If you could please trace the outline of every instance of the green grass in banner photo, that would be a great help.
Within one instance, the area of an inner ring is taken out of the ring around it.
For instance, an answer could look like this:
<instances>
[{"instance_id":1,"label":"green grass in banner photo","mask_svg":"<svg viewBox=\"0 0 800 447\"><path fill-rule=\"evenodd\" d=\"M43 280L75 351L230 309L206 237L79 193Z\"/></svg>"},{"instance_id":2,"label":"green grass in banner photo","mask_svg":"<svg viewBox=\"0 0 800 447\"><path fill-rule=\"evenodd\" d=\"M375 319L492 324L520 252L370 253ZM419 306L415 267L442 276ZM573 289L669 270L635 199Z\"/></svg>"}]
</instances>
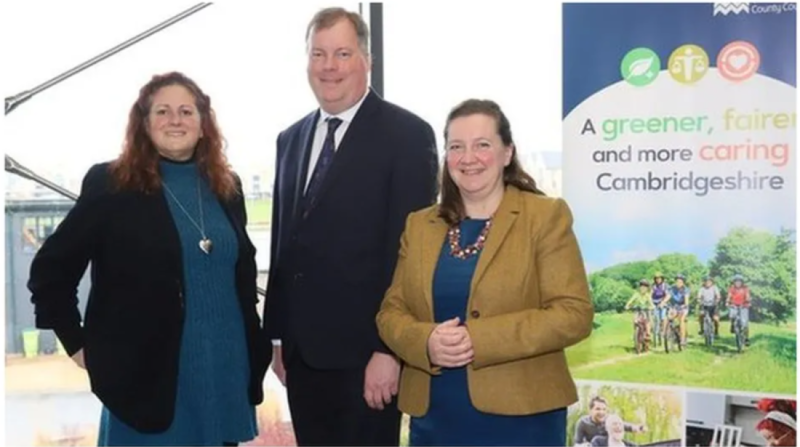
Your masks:
<instances>
[{"instance_id":1,"label":"green grass in banner photo","mask_svg":"<svg viewBox=\"0 0 800 447\"><path fill-rule=\"evenodd\" d=\"M796 252L795 231L786 229L776 233L742 226L733 228L716 242L710 259L704 263L693 253L665 253L648 260L623 262L592 272L589 281L596 313L593 333L589 339L567 351L570 366L575 377L583 379L609 380L721 389L792 394L796 393ZM662 274L667 285L673 287L677 274L684 275L689 292L689 312L685 319L687 343L680 351L675 342L669 343L670 351L651 333L648 351L636 353L633 311L624 309L642 278L651 282L657 272ZM750 292L749 323L749 345L739 343L731 332L732 320L726 303L734 275L742 275ZM707 275L711 277L720 294L720 302L716 312L720 320L719 331L709 343L701 332L700 308L698 304L698 292Z\"/></svg>"},{"instance_id":2,"label":"green grass in banner photo","mask_svg":"<svg viewBox=\"0 0 800 447\"><path fill-rule=\"evenodd\" d=\"M666 354L662 348L651 347L650 353L638 355L633 350L631 315L606 313L596 316L594 333L590 339L566 351L573 376L578 379L586 379L658 384L785 394L796 394L796 346L795 342L796 330L795 324L774 325L751 322L751 343L742 354L737 353L734 341L727 321L723 319L720 326L720 336L711 349L705 348L703 338L697 334L699 326L693 313L688 320L688 345L683 351Z\"/></svg>"}]
</instances>

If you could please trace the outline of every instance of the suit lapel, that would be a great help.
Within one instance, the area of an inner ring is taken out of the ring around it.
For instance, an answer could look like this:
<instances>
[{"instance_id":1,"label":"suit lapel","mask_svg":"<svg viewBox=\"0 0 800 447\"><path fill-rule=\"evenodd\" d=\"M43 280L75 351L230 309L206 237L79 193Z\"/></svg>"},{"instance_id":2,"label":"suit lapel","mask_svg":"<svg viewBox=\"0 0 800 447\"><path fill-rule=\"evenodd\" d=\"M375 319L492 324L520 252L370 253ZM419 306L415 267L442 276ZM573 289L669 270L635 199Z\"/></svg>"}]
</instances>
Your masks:
<instances>
[{"instance_id":1,"label":"suit lapel","mask_svg":"<svg viewBox=\"0 0 800 447\"><path fill-rule=\"evenodd\" d=\"M424 297L430 312L431 321L434 321L435 316L433 310L433 283L436 266L441 253L443 243L448 230L448 226L441 218L436 215L436 209L429 214L428 224L423 230L421 272L424 291Z\"/></svg>"},{"instance_id":2,"label":"suit lapel","mask_svg":"<svg viewBox=\"0 0 800 447\"><path fill-rule=\"evenodd\" d=\"M294 164L295 174L291 215L293 216L292 221L296 221L300 210L302 209L306 184L306 180L309 174L313 169L309 164L312 146L317 122L320 115L319 110L307 116L300 130L300 134L297 143L298 146L291 148L293 154L296 154L296 159Z\"/></svg>"},{"instance_id":3,"label":"suit lapel","mask_svg":"<svg viewBox=\"0 0 800 447\"><path fill-rule=\"evenodd\" d=\"M358 150L370 149L369 135L373 129L373 124L375 120L375 113L379 108L381 99L374 92L370 90L347 129L345 134L338 147L317 194L316 204L322 202L331 189L331 187L342 174L347 171L347 167L358 160ZM312 208L308 213L314 213Z\"/></svg>"},{"instance_id":4,"label":"suit lapel","mask_svg":"<svg viewBox=\"0 0 800 447\"><path fill-rule=\"evenodd\" d=\"M472 281L470 291L470 296L472 296L477 285L498 252L516 220L519 213L519 198L520 191L510 185L507 187L500 205L495 213L484 247L480 255Z\"/></svg>"}]
</instances>

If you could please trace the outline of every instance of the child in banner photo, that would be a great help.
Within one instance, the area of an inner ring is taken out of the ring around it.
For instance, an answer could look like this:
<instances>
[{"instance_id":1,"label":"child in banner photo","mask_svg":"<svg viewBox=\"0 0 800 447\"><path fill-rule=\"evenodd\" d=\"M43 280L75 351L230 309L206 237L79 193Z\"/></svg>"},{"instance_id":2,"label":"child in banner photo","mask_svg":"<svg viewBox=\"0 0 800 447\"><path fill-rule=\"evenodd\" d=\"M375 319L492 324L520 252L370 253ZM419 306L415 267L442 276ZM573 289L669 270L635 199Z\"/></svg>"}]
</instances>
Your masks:
<instances>
[{"instance_id":1,"label":"child in banner photo","mask_svg":"<svg viewBox=\"0 0 800 447\"><path fill-rule=\"evenodd\" d=\"M703 336L704 332L704 318L707 312L712 316L714 323L714 330L715 336L719 336L719 317L717 309L721 300L719 288L714 283L712 276L706 276L702 287L698 291L697 297L699 310L698 317L700 326L698 334Z\"/></svg>"},{"instance_id":2,"label":"child in banner photo","mask_svg":"<svg viewBox=\"0 0 800 447\"><path fill-rule=\"evenodd\" d=\"M625 435L624 424L619 415L611 414L606 417L605 425L607 434L606 436L596 436L592 439L591 446L594 447L632 447L637 445L630 441L624 439Z\"/></svg>"},{"instance_id":3,"label":"child in banner photo","mask_svg":"<svg viewBox=\"0 0 800 447\"><path fill-rule=\"evenodd\" d=\"M649 350L650 336L650 315L654 308L651 298L650 285L646 279L639 280L639 289L635 291L631 297L627 302L625 306L625 310L634 310L633 319L634 343L636 346L636 327L640 320L644 320L645 344L645 351Z\"/></svg>"},{"instance_id":4,"label":"child in banner photo","mask_svg":"<svg viewBox=\"0 0 800 447\"><path fill-rule=\"evenodd\" d=\"M583 416L576 422L573 439L574 446L594 446L594 440L601 437L601 441L609 438L608 424L607 421L609 417L608 410L608 403L602 396L593 396L589 405L589 414ZM619 421L619 426L621 431L626 432L643 433L647 431L647 426L643 424L635 424L627 422L623 422L615 413L614 415Z\"/></svg>"},{"instance_id":5,"label":"child in banner photo","mask_svg":"<svg viewBox=\"0 0 800 447\"><path fill-rule=\"evenodd\" d=\"M664 275L660 271L655 273L653 280L651 296L652 304L654 305L653 316L653 336L652 338L655 342L656 347L660 346L662 341L662 335L664 332L664 324L666 320L666 309L660 305L663 301L668 299L669 290L669 286L664 280Z\"/></svg>"},{"instance_id":6,"label":"child in banner photo","mask_svg":"<svg viewBox=\"0 0 800 447\"><path fill-rule=\"evenodd\" d=\"M678 273L675 277L675 284L669 290L669 299L661 303L661 305L675 310L677 314L676 316L679 320L680 326L681 346L686 347L687 341L686 337L687 333L686 326L686 322L691 294L691 290L687 284L685 275Z\"/></svg>"}]
</instances>

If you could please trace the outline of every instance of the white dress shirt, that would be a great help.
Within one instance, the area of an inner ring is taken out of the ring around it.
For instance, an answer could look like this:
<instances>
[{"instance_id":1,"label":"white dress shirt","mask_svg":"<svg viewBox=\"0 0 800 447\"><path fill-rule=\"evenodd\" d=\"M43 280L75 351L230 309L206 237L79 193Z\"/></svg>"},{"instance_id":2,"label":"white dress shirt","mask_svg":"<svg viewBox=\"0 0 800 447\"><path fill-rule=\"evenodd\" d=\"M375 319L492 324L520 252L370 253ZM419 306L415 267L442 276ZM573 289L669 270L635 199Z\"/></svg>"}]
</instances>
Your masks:
<instances>
[{"instance_id":1,"label":"white dress shirt","mask_svg":"<svg viewBox=\"0 0 800 447\"><path fill-rule=\"evenodd\" d=\"M305 189L307 189L309 184L321 152L327 133L328 125L326 119L335 117L342 120L334 135L334 142L335 140L334 150L337 150L349 126L367 95L370 92L368 88L365 93L358 102L348 109L336 115L332 115L320 108L320 117L317 122L313 140L305 182Z\"/></svg>"}]
</instances>

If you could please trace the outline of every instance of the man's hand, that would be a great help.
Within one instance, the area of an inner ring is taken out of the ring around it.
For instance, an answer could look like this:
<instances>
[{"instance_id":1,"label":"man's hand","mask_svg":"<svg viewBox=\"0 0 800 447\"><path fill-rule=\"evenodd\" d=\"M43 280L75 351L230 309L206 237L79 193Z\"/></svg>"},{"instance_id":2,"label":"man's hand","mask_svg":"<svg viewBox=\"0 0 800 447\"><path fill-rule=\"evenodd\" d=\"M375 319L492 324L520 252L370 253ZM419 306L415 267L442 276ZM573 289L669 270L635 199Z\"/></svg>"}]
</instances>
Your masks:
<instances>
[{"instance_id":1,"label":"man's hand","mask_svg":"<svg viewBox=\"0 0 800 447\"><path fill-rule=\"evenodd\" d=\"M71 358L79 367L85 370L86 368L84 358L84 351L85 350L81 349L79 351L74 354Z\"/></svg>"},{"instance_id":2,"label":"man's hand","mask_svg":"<svg viewBox=\"0 0 800 447\"><path fill-rule=\"evenodd\" d=\"M283 364L282 353L282 347L277 345L273 346L272 369L274 373L285 388L286 385L286 374L285 369Z\"/></svg>"},{"instance_id":3,"label":"man's hand","mask_svg":"<svg viewBox=\"0 0 800 447\"><path fill-rule=\"evenodd\" d=\"M391 403L393 396L397 395L400 370L400 363L394 356L379 352L374 352L366 368L364 386L364 398L370 408L378 410L383 410L385 405Z\"/></svg>"},{"instance_id":4,"label":"man's hand","mask_svg":"<svg viewBox=\"0 0 800 447\"><path fill-rule=\"evenodd\" d=\"M431 334L428 340L428 353L430 360L433 365L452 368L464 366L472 362L474 355L471 339L466 327L459 325L460 319L457 317L438 325Z\"/></svg>"}]
</instances>

